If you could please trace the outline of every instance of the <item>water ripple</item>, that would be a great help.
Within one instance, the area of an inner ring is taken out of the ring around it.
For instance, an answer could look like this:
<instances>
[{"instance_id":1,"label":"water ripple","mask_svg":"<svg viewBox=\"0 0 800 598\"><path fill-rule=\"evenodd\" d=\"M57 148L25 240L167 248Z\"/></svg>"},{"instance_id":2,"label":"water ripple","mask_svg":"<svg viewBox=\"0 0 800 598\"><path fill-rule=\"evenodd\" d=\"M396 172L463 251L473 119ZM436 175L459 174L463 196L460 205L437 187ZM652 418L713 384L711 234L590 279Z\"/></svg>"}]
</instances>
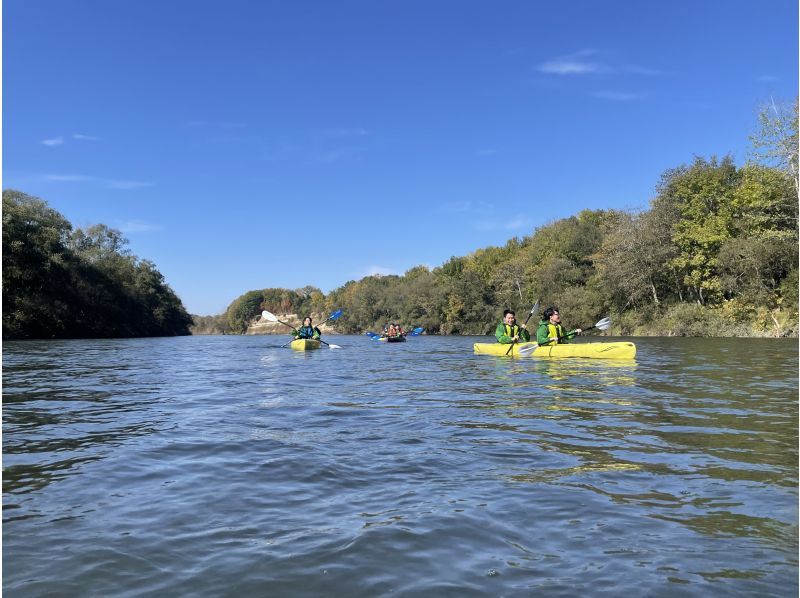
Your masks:
<instances>
[{"instance_id":1,"label":"water ripple","mask_svg":"<svg viewBox=\"0 0 800 598\"><path fill-rule=\"evenodd\" d=\"M639 339L636 362L511 359L471 355L472 338L418 338L391 347L362 337L338 337L343 349L298 353L279 347L286 339L274 337L192 337L188 338L6 343L4 349L4 589L15 596L66 595L436 595L705 595L778 596L797 594L798 363L796 342L779 340Z\"/></svg>"}]
</instances>

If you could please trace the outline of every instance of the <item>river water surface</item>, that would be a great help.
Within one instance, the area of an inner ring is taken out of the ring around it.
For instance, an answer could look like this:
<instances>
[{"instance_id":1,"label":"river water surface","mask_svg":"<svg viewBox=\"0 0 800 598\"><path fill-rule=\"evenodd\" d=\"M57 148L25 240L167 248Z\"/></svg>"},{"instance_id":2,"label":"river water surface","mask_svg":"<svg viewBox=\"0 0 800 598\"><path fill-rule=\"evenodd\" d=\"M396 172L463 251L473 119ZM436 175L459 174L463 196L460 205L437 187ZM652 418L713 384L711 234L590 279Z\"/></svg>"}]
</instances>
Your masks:
<instances>
[{"instance_id":1,"label":"river water surface","mask_svg":"<svg viewBox=\"0 0 800 598\"><path fill-rule=\"evenodd\" d=\"M636 339L636 361L514 359L472 354L471 345L488 337L419 337L391 346L351 335L327 338L344 348L301 353L278 347L287 339L272 336L153 338L149 339L9 342L3 344L3 590L10 596L620 596L797 596L798 590L798 340L738 339Z\"/></svg>"}]
</instances>

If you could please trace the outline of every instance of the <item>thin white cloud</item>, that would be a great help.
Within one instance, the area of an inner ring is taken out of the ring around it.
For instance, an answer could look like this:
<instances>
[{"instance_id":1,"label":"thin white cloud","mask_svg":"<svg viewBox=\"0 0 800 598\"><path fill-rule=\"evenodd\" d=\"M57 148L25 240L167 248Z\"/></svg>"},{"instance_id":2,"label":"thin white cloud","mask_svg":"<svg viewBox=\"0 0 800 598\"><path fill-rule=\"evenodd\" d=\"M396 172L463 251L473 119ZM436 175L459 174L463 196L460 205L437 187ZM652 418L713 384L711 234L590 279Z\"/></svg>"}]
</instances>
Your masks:
<instances>
[{"instance_id":1,"label":"thin white cloud","mask_svg":"<svg viewBox=\"0 0 800 598\"><path fill-rule=\"evenodd\" d=\"M564 75L583 75L601 72L603 70L601 65L585 62L581 62L570 60L554 60L543 63L539 67L540 71L547 74Z\"/></svg>"},{"instance_id":2,"label":"thin white cloud","mask_svg":"<svg viewBox=\"0 0 800 598\"><path fill-rule=\"evenodd\" d=\"M597 54L596 50L586 49L574 53L549 60L537 66L539 71L547 74L562 75L583 75L599 73L606 71L608 67L604 64L589 60L588 58Z\"/></svg>"},{"instance_id":3,"label":"thin white cloud","mask_svg":"<svg viewBox=\"0 0 800 598\"><path fill-rule=\"evenodd\" d=\"M440 213L453 214L487 214L494 211L494 205L490 203L486 202L467 200L462 201L450 202L439 205L436 211Z\"/></svg>"},{"instance_id":4,"label":"thin white cloud","mask_svg":"<svg viewBox=\"0 0 800 598\"><path fill-rule=\"evenodd\" d=\"M359 158L367 147L357 140L370 135L366 129L359 127L333 127L318 130L312 133L311 148L312 159L318 162L329 163L344 160L353 160Z\"/></svg>"},{"instance_id":5,"label":"thin white cloud","mask_svg":"<svg viewBox=\"0 0 800 598\"><path fill-rule=\"evenodd\" d=\"M571 54L551 59L540 64L537 68L541 73L563 76L627 74L650 76L656 76L663 75L663 72L652 68L634 64L614 65L594 58L598 53L593 50L582 50Z\"/></svg>"},{"instance_id":6,"label":"thin white cloud","mask_svg":"<svg viewBox=\"0 0 800 598\"><path fill-rule=\"evenodd\" d=\"M519 215L514 218L504 223L504 228L507 230L517 230L526 229L531 227L531 220L527 216Z\"/></svg>"},{"instance_id":7,"label":"thin white cloud","mask_svg":"<svg viewBox=\"0 0 800 598\"><path fill-rule=\"evenodd\" d=\"M42 178L49 181L62 182L91 183L110 189L121 190L129 190L153 186L154 184L150 182L127 180L111 179L75 174L43 174Z\"/></svg>"},{"instance_id":8,"label":"thin white cloud","mask_svg":"<svg viewBox=\"0 0 800 598\"><path fill-rule=\"evenodd\" d=\"M42 144L49 147L52 147L60 145L64 143L64 136L60 136L54 138L42 140L41 143Z\"/></svg>"},{"instance_id":9,"label":"thin white cloud","mask_svg":"<svg viewBox=\"0 0 800 598\"><path fill-rule=\"evenodd\" d=\"M530 218L523 214L519 214L508 219L503 220L495 219L483 219L473 222L473 229L484 231L498 230L517 231L532 228L532 222Z\"/></svg>"},{"instance_id":10,"label":"thin white cloud","mask_svg":"<svg viewBox=\"0 0 800 598\"><path fill-rule=\"evenodd\" d=\"M66 174L68 175L50 174L45 174L44 177L47 180L61 182L89 182L94 180L94 178L82 175Z\"/></svg>"},{"instance_id":11,"label":"thin white cloud","mask_svg":"<svg viewBox=\"0 0 800 598\"><path fill-rule=\"evenodd\" d=\"M622 92L616 91L604 90L602 91L597 91L590 93L593 97L606 100L623 102L636 101L646 98L646 94L639 92Z\"/></svg>"},{"instance_id":12,"label":"thin white cloud","mask_svg":"<svg viewBox=\"0 0 800 598\"><path fill-rule=\"evenodd\" d=\"M73 139L81 141L95 141L99 140L99 137L88 135L77 133L76 133L72 135Z\"/></svg>"},{"instance_id":13,"label":"thin white cloud","mask_svg":"<svg viewBox=\"0 0 800 598\"><path fill-rule=\"evenodd\" d=\"M345 159L355 159L361 154L362 148L351 146L343 146L341 147L318 151L315 155L314 159L319 162L328 163L339 161Z\"/></svg>"},{"instance_id":14,"label":"thin white cloud","mask_svg":"<svg viewBox=\"0 0 800 598\"><path fill-rule=\"evenodd\" d=\"M327 164L342 161L358 161L370 148L370 132L362 127L338 127L319 128L294 137L275 141L265 144L261 151L260 159L272 162L293 159L304 160L310 162Z\"/></svg>"},{"instance_id":15,"label":"thin white cloud","mask_svg":"<svg viewBox=\"0 0 800 598\"><path fill-rule=\"evenodd\" d=\"M137 220L133 220L120 224L117 228L124 233L136 233L158 231L163 230L163 226L156 224L152 224Z\"/></svg>"}]
</instances>

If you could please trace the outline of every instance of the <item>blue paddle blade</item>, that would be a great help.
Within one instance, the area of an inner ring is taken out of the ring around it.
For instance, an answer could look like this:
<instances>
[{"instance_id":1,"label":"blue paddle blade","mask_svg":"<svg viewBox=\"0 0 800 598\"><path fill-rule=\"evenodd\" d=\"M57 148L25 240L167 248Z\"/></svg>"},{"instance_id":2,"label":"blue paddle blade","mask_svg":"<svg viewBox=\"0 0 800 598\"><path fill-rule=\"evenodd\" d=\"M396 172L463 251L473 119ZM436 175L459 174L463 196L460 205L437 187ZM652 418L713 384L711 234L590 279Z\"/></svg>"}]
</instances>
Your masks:
<instances>
[{"instance_id":1,"label":"blue paddle blade","mask_svg":"<svg viewBox=\"0 0 800 598\"><path fill-rule=\"evenodd\" d=\"M414 329L406 336L417 336L421 334L424 330L424 328L422 327L418 327Z\"/></svg>"},{"instance_id":2,"label":"blue paddle blade","mask_svg":"<svg viewBox=\"0 0 800 598\"><path fill-rule=\"evenodd\" d=\"M335 320L339 318L342 314L342 310L341 309L333 312L328 318L329 321Z\"/></svg>"}]
</instances>

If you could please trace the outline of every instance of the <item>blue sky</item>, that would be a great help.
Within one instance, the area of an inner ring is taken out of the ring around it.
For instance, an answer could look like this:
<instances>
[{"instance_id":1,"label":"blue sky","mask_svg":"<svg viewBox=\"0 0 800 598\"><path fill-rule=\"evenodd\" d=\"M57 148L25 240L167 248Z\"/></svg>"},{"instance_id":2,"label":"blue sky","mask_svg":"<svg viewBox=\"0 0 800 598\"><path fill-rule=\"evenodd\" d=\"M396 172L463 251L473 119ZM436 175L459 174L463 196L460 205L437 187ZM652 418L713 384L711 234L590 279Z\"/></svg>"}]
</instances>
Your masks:
<instances>
[{"instance_id":1,"label":"blue sky","mask_svg":"<svg viewBox=\"0 0 800 598\"><path fill-rule=\"evenodd\" d=\"M186 0L5 0L3 7L3 186L41 197L78 227L101 223L123 231L134 254L153 261L192 314L220 314L233 299L251 289L316 285L326 292L371 273L401 273L416 265L438 266L450 257L531 233L536 227L587 209L646 207L662 172L701 156L732 154L738 164L746 161L759 105L771 98L793 100L798 90L796 1L678 0L667 2L576 0L564 3L523 1L497 3L459 0L259 2Z\"/></svg>"}]
</instances>

